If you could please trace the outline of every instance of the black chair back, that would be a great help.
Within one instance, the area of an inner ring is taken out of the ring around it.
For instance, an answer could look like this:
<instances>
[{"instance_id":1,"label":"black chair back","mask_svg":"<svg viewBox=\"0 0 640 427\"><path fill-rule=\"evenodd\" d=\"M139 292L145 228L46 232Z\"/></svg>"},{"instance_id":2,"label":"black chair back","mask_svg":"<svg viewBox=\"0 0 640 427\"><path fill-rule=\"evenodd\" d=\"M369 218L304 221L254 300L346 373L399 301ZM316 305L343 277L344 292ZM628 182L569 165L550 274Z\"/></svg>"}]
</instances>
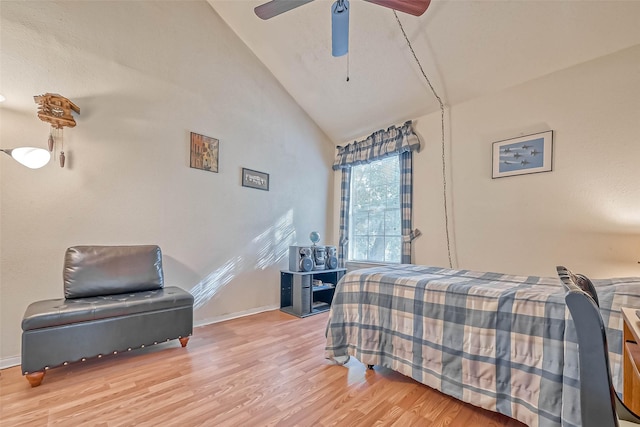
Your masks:
<instances>
[{"instance_id":1,"label":"black chair back","mask_svg":"<svg viewBox=\"0 0 640 427\"><path fill-rule=\"evenodd\" d=\"M566 293L565 300L573 319L578 340L579 365L580 377L580 392L582 427L618 427L618 420L616 414L616 402L610 370L608 350L604 324L598 308L593 299L580 289L575 288Z\"/></svg>"}]
</instances>

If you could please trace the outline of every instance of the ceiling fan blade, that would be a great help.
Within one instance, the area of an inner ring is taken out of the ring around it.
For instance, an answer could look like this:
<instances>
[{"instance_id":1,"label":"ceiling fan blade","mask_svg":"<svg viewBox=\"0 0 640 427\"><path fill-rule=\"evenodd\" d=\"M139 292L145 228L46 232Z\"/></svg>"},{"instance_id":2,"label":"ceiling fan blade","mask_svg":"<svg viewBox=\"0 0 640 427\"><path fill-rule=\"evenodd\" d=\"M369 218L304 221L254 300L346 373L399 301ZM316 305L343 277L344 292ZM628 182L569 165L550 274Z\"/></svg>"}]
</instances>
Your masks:
<instances>
[{"instance_id":1,"label":"ceiling fan blade","mask_svg":"<svg viewBox=\"0 0 640 427\"><path fill-rule=\"evenodd\" d=\"M337 57L345 55L348 51L349 19L349 9L350 5L348 0L337 1L331 6L332 24L332 56Z\"/></svg>"},{"instance_id":2,"label":"ceiling fan blade","mask_svg":"<svg viewBox=\"0 0 640 427\"><path fill-rule=\"evenodd\" d=\"M257 16L264 20L269 19L273 17L298 7L310 2L314 0L273 0L258 6L254 8L254 11Z\"/></svg>"},{"instance_id":3,"label":"ceiling fan blade","mask_svg":"<svg viewBox=\"0 0 640 427\"><path fill-rule=\"evenodd\" d=\"M364 0L381 6L382 6L406 13L416 16L421 16L426 10L429 7L431 0Z\"/></svg>"}]
</instances>

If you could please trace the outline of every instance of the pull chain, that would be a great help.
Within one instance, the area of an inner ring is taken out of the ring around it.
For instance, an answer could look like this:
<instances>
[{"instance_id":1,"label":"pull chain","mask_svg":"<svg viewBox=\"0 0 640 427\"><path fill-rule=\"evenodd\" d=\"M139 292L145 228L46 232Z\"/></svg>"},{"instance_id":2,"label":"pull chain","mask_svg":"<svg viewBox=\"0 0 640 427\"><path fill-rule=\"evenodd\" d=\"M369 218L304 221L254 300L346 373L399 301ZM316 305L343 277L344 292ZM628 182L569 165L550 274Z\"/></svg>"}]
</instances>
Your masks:
<instances>
[{"instance_id":1,"label":"pull chain","mask_svg":"<svg viewBox=\"0 0 640 427\"><path fill-rule=\"evenodd\" d=\"M348 51L347 53L347 72L346 81L349 82L349 75L350 73L349 68L350 60L349 62L349 57L350 55Z\"/></svg>"}]
</instances>

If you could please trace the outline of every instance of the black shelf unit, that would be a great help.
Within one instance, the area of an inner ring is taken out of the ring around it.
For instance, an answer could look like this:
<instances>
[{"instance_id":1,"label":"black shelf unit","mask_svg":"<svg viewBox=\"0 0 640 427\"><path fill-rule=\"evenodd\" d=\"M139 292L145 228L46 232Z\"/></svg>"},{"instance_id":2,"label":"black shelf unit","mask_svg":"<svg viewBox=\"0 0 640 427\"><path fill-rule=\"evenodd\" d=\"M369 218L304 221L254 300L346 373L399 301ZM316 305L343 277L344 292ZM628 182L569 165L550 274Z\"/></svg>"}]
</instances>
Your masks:
<instances>
[{"instance_id":1,"label":"black shelf unit","mask_svg":"<svg viewBox=\"0 0 640 427\"><path fill-rule=\"evenodd\" d=\"M281 311L300 317L305 317L323 312L329 310L335 290L335 286L345 273L346 268L339 268L330 270L319 270L307 272L294 272L286 270L281 270ZM322 284L314 286L314 281L320 280Z\"/></svg>"}]
</instances>

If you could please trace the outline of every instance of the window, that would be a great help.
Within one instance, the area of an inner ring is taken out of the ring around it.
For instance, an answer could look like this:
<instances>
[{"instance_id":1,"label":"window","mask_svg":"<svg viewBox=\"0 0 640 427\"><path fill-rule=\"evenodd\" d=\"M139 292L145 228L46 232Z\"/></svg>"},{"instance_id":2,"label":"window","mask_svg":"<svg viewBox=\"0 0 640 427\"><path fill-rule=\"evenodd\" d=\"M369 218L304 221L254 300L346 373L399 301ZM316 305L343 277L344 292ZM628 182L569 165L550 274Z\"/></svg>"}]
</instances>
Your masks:
<instances>
[{"instance_id":1,"label":"window","mask_svg":"<svg viewBox=\"0 0 640 427\"><path fill-rule=\"evenodd\" d=\"M396 154L370 163L353 166L351 172L350 204L349 209L349 260L397 263L401 263L402 247L400 200L400 167L399 156Z\"/></svg>"},{"instance_id":2,"label":"window","mask_svg":"<svg viewBox=\"0 0 640 427\"><path fill-rule=\"evenodd\" d=\"M412 127L412 121L407 121L400 127L392 126L385 130L376 131L364 140L353 142L344 146L337 146L337 153L333 166L333 170L341 170L340 193L340 213L338 258L340 266L346 266L345 261L381 262L386 263L411 263L412 249L411 241L420 234L418 230L412 230L413 151L419 150L420 142Z\"/></svg>"}]
</instances>

